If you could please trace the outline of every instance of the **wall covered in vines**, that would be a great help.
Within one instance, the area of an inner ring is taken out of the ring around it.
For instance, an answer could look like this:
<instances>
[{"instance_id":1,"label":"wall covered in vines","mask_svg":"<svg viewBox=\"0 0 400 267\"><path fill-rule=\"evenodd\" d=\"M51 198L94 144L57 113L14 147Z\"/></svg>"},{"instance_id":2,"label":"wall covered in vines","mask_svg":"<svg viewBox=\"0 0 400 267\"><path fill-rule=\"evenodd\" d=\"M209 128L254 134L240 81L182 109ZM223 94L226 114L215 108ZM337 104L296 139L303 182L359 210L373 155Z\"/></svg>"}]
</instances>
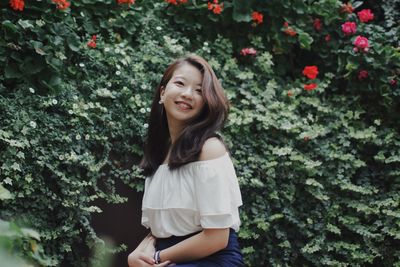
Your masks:
<instances>
[{"instance_id":1,"label":"wall covered in vines","mask_svg":"<svg viewBox=\"0 0 400 267\"><path fill-rule=\"evenodd\" d=\"M241 187L244 203L241 212L242 225L239 236L247 266L400 266L400 115L400 98L399 1L355 1L321 0L317 1L199 0L136 1L132 0L49 0L35 1L13 0L0 2L0 210L1 228L12 234L0 236L0 249L14 252L36 266L98 266L99 262L92 251L103 244L91 227L91 215L102 211L92 203L98 198L117 204L127 201L115 189L115 181L122 181L134 190L143 191L143 178L137 166L146 132L151 98L165 68L174 59L188 53L197 53L210 61L232 104L228 123L221 133L230 148ZM13 222L35 229L22 232Z\"/></svg>"}]
</instances>

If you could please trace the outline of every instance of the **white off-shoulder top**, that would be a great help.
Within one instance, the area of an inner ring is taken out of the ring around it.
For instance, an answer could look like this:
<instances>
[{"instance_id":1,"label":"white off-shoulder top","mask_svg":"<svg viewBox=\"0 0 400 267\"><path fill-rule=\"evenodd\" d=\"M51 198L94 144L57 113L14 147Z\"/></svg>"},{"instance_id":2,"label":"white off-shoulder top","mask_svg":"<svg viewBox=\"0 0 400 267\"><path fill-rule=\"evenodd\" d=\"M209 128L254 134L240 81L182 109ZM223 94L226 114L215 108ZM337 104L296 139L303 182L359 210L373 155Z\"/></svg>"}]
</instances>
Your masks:
<instances>
[{"instance_id":1,"label":"white off-shoulder top","mask_svg":"<svg viewBox=\"0 0 400 267\"><path fill-rule=\"evenodd\" d=\"M167 164L161 164L154 174L146 179L142 207L142 225L151 229L152 234L156 237L160 238L164 238L172 236L182 236L197 232L207 228L232 228L236 231L239 231L240 221L238 207L242 205L242 200L239 185L232 161L228 153L225 153L222 157L209 160L192 162L174 170L170 170Z\"/></svg>"}]
</instances>

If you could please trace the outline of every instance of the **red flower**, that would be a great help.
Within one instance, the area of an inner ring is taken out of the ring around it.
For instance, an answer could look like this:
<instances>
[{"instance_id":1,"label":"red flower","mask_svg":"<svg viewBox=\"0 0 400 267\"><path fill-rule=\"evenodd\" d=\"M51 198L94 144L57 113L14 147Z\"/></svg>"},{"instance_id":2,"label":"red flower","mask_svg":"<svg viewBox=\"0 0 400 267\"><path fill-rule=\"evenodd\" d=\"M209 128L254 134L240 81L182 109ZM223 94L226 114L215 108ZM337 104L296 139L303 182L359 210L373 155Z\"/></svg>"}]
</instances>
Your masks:
<instances>
[{"instance_id":1,"label":"red flower","mask_svg":"<svg viewBox=\"0 0 400 267\"><path fill-rule=\"evenodd\" d=\"M252 13L252 17L253 21L257 23L257 24L261 24L263 21L263 14L259 12L255 11L253 12Z\"/></svg>"},{"instance_id":2,"label":"red flower","mask_svg":"<svg viewBox=\"0 0 400 267\"><path fill-rule=\"evenodd\" d=\"M346 13L351 14L353 11L354 10L351 4L352 3L349 3L342 5L341 10L342 13Z\"/></svg>"},{"instance_id":3,"label":"red flower","mask_svg":"<svg viewBox=\"0 0 400 267\"><path fill-rule=\"evenodd\" d=\"M317 77L318 73L318 67L316 66L306 66L303 70L303 75L310 79L315 79Z\"/></svg>"},{"instance_id":4,"label":"red flower","mask_svg":"<svg viewBox=\"0 0 400 267\"><path fill-rule=\"evenodd\" d=\"M397 84L397 80L395 79L391 79L393 80L389 80L391 81L389 82L391 86L396 86Z\"/></svg>"},{"instance_id":5,"label":"red flower","mask_svg":"<svg viewBox=\"0 0 400 267\"><path fill-rule=\"evenodd\" d=\"M223 8L223 4L215 4L214 6L213 13L216 14L221 14Z\"/></svg>"},{"instance_id":6,"label":"red flower","mask_svg":"<svg viewBox=\"0 0 400 267\"><path fill-rule=\"evenodd\" d=\"M304 84L304 89L307 91L311 91L315 89L316 87L317 89L317 85L316 83L313 83L309 84Z\"/></svg>"},{"instance_id":7,"label":"red flower","mask_svg":"<svg viewBox=\"0 0 400 267\"><path fill-rule=\"evenodd\" d=\"M289 90L287 94L289 97L293 96L293 93L290 91Z\"/></svg>"},{"instance_id":8,"label":"red flower","mask_svg":"<svg viewBox=\"0 0 400 267\"><path fill-rule=\"evenodd\" d=\"M284 28L284 33L290 36L294 36L298 33L291 27L289 27L289 23L288 22L284 22L283 28L284 26L285 30Z\"/></svg>"},{"instance_id":9,"label":"red flower","mask_svg":"<svg viewBox=\"0 0 400 267\"><path fill-rule=\"evenodd\" d=\"M251 55L249 56L254 56L258 53L257 52L254 48L249 47L251 48L243 48L240 53L240 54L244 56Z\"/></svg>"},{"instance_id":10,"label":"red flower","mask_svg":"<svg viewBox=\"0 0 400 267\"><path fill-rule=\"evenodd\" d=\"M360 11L357 14L361 22L366 23L374 19L374 15L371 11L370 9L364 9Z\"/></svg>"},{"instance_id":11,"label":"red flower","mask_svg":"<svg viewBox=\"0 0 400 267\"><path fill-rule=\"evenodd\" d=\"M11 8L15 10L16 11L23 11L24 7L24 0L10 0L9 5L10 3Z\"/></svg>"},{"instance_id":12,"label":"red flower","mask_svg":"<svg viewBox=\"0 0 400 267\"><path fill-rule=\"evenodd\" d=\"M355 52L358 52L359 49L361 49L365 52L367 52L369 48L369 43L367 38L362 36L357 36L354 41L355 49L354 47Z\"/></svg>"},{"instance_id":13,"label":"red flower","mask_svg":"<svg viewBox=\"0 0 400 267\"><path fill-rule=\"evenodd\" d=\"M325 37L325 41L328 42L331 40L331 35L329 34L328 33Z\"/></svg>"},{"instance_id":14,"label":"red flower","mask_svg":"<svg viewBox=\"0 0 400 267\"><path fill-rule=\"evenodd\" d=\"M358 75L358 79L361 81L366 79L367 77L368 79L368 71L364 70L360 70L362 71L359 71Z\"/></svg>"},{"instance_id":15,"label":"red flower","mask_svg":"<svg viewBox=\"0 0 400 267\"><path fill-rule=\"evenodd\" d=\"M70 6L70 2L69 2L66 0L53 0L51 1L57 5L57 9L61 10L65 10L66 9Z\"/></svg>"},{"instance_id":16,"label":"red flower","mask_svg":"<svg viewBox=\"0 0 400 267\"><path fill-rule=\"evenodd\" d=\"M313 25L315 30L320 31L322 28L321 20L318 18L316 19L314 19Z\"/></svg>"},{"instance_id":17,"label":"red flower","mask_svg":"<svg viewBox=\"0 0 400 267\"><path fill-rule=\"evenodd\" d=\"M354 22L346 22L341 26L342 28L342 32L346 35L350 35L356 33L357 27L356 23Z\"/></svg>"},{"instance_id":18,"label":"red flower","mask_svg":"<svg viewBox=\"0 0 400 267\"><path fill-rule=\"evenodd\" d=\"M218 2L220 1L216 0L213 0L213 3L209 2L208 3L208 10L212 10L214 14L221 14L223 9L223 3L219 4Z\"/></svg>"},{"instance_id":19,"label":"red flower","mask_svg":"<svg viewBox=\"0 0 400 267\"><path fill-rule=\"evenodd\" d=\"M187 3L187 0L165 0L165 2L166 2L173 5L177 5Z\"/></svg>"},{"instance_id":20,"label":"red flower","mask_svg":"<svg viewBox=\"0 0 400 267\"><path fill-rule=\"evenodd\" d=\"M96 45L97 36L95 35L93 35L91 39L87 44L88 47L92 48L96 48L97 43Z\"/></svg>"}]
</instances>

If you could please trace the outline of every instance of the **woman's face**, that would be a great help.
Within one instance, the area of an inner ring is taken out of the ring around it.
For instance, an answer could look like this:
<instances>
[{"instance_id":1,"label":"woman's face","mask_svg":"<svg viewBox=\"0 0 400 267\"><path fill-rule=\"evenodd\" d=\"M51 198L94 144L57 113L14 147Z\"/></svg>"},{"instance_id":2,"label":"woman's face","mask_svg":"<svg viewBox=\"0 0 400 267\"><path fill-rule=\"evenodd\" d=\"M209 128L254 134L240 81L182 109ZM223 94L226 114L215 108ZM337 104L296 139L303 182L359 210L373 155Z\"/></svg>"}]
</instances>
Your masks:
<instances>
[{"instance_id":1,"label":"woman's face","mask_svg":"<svg viewBox=\"0 0 400 267\"><path fill-rule=\"evenodd\" d=\"M202 73L195 67L188 63L184 63L175 70L171 78L164 88L161 91L160 97L163 102L169 126L181 126L197 117L201 112L205 104L202 94Z\"/></svg>"}]
</instances>

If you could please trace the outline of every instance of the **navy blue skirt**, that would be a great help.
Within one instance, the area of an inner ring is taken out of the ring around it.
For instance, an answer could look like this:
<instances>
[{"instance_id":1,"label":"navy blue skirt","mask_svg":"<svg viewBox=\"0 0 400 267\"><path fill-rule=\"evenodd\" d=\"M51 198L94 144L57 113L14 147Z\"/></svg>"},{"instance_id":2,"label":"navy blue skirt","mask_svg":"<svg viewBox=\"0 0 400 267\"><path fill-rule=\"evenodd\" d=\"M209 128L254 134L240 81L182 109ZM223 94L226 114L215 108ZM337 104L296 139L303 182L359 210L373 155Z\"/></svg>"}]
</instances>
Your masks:
<instances>
[{"instance_id":1,"label":"navy blue skirt","mask_svg":"<svg viewBox=\"0 0 400 267\"><path fill-rule=\"evenodd\" d=\"M230 229L229 239L227 247L211 255L206 257L199 260L184 263L180 263L173 266L182 267L222 267L240 267L244 266L242 255L238 241L236 232L232 229ZM162 250L172 246L196 234L196 233L184 236L174 236L167 238L156 238L156 250Z\"/></svg>"}]
</instances>

